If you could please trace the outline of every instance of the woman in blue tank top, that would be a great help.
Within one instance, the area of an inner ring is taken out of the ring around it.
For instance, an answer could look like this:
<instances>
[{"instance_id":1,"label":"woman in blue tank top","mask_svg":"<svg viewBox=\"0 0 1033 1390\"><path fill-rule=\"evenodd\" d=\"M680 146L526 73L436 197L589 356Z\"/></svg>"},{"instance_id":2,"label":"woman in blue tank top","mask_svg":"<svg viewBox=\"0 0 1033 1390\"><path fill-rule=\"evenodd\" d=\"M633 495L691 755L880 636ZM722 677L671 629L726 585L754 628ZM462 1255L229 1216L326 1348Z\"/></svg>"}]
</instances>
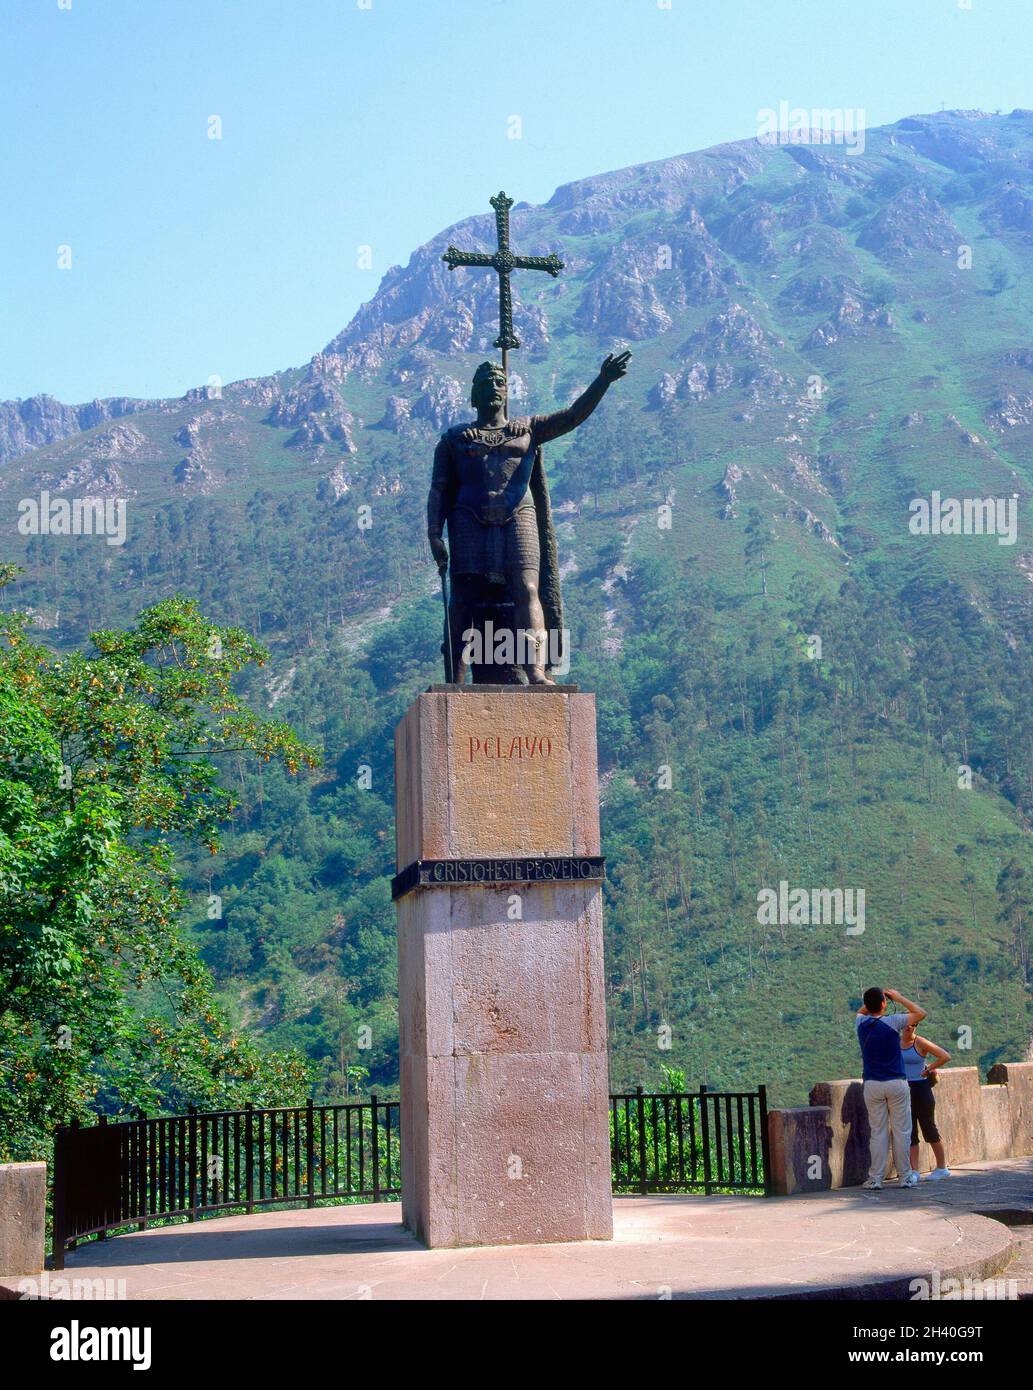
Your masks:
<instances>
[{"instance_id":1,"label":"woman in blue tank top","mask_svg":"<svg viewBox=\"0 0 1033 1390\"><path fill-rule=\"evenodd\" d=\"M910 1158L912 1169L918 1172L919 1140L919 1126L923 1139L931 1146L937 1165L927 1176L927 1180L935 1180L951 1176L946 1161L944 1146L935 1122L935 1070L950 1060L950 1053L916 1034L914 1027L905 1027L900 1037L901 1057L910 1089L912 1122Z\"/></svg>"}]
</instances>

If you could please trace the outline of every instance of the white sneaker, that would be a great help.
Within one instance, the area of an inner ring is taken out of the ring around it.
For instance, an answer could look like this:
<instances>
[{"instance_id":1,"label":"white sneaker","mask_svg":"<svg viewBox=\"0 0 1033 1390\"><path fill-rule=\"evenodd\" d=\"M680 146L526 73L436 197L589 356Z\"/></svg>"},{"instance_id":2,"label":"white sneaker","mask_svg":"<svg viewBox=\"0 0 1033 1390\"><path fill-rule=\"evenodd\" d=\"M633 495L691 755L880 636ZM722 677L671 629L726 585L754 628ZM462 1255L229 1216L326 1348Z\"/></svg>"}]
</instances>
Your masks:
<instances>
[{"instance_id":1,"label":"white sneaker","mask_svg":"<svg viewBox=\"0 0 1033 1390\"><path fill-rule=\"evenodd\" d=\"M899 1185L904 1188L912 1188L918 1184L920 1180L918 1173L912 1170L904 1180Z\"/></svg>"},{"instance_id":2,"label":"white sneaker","mask_svg":"<svg viewBox=\"0 0 1033 1390\"><path fill-rule=\"evenodd\" d=\"M882 1190L883 1184L881 1179L875 1178L869 1178L862 1184L862 1188L866 1190L877 1191Z\"/></svg>"},{"instance_id":3,"label":"white sneaker","mask_svg":"<svg viewBox=\"0 0 1033 1390\"><path fill-rule=\"evenodd\" d=\"M926 1181L932 1181L942 1179L951 1176L951 1170L947 1167L932 1169L926 1176Z\"/></svg>"}]
</instances>

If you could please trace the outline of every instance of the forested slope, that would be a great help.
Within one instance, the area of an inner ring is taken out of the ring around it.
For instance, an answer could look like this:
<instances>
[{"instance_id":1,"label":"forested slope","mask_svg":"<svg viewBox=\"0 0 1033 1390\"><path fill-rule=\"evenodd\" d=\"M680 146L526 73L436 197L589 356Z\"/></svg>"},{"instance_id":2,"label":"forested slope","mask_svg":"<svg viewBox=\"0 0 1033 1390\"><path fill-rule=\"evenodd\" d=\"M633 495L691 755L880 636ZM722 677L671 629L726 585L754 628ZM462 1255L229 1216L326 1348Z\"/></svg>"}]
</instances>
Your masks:
<instances>
[{"instance_id":1,"label":"forested slope","mask_svg":"<svg viewBox=\"0 0 1033 1390\"><path fill-rule=\"evenodd\" d=\"M568 267L555 284L519 274L513 410L548 410L571 399L618 344L634 349L632 371L576 436L548 450L573 648L572 680L597 693L603 780L610 1034L614 1083L656 1082L663 1061L711 1083L770 1083L777 1101L800 1102L812 1081L857 1069L849 1014L866 982L895 984L930 1007L930 1034L952 1047L971 1029L973 1062L1020 1056L1028 1046L1033 705L1030 696L1033 551L1027 514L1033 479L1033 113L939 113L869 133L861 155L826 145L768 147L749 141L583 180L513 214L514 246L530 255L558 251ZM324 749L324 768L300 779L224 764L243 806L219 856L186 858L193 931L238 1016L265 1039L299 1044L320 1066L323 1090L396 1082L391 729L413 694L437 677L440 606L421 519L435 438L467 410L468 381L495 334L494 276L444 268L444 245L490 245L490 215L450 227L388 276L350 325L304 368L168 400L70 411L8 403L1 505L12 519L5 555L26 571L4 600L33 608L42 640L67 648L172 592L195 596L210 619L246 627L274 654L247 692ZM128 497L128 540L17 534L17 502L50 493ZM937 492L1017 501L1018 536L912 534L910 502ZM779 885L865 890L865 930L758 921L758 890Z\"/></svg>"}]
</instances>

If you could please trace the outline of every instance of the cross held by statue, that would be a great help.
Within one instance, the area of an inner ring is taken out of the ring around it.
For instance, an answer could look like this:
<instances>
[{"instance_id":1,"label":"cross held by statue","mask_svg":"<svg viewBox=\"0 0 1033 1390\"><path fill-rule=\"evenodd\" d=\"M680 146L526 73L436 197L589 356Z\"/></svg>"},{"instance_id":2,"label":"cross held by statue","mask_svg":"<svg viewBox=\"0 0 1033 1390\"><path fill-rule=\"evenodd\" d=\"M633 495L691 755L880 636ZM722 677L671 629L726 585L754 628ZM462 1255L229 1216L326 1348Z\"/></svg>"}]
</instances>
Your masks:
<instances>
[{"instance_id":1,"label":"cross held by statue","mask_svg":"<svg viewBox=\"0 0 1033 1390\"><path fill-rule=\"evenodd\" d=\"M546 257L517 255L511 250L509 234L509 212L514 200L501 191L489 200L495 212L497 232L497 250L492 254L462 251L450 244L442 258L451 270L460 267L482 267L495 269L499 278L499 310L500 332L493 345L501 349L503 371L508 374L508 350L521 347L513 329L510 275L513 270L520 269L543 271L556 278L565 265L555 254Z\"/></svg>"}]
</instances>

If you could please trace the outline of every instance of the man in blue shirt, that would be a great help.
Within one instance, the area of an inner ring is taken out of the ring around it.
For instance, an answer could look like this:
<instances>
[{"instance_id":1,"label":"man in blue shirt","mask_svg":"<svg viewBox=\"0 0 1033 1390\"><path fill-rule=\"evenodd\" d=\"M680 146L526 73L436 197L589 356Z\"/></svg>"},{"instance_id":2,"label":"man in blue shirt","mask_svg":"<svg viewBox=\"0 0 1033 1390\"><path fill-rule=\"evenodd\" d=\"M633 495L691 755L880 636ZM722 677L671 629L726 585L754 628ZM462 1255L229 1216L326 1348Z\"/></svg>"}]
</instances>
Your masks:
<instances>
[{"instance_id":1,"label":"man in blue shirt","mask_svg":"<svg viewBox=\"0 0 1033 1390\"><path fill-rule=\"evenodd\" d=\"M857 1034L863 1058L863 1092L870 1125L870 1170L863 1187L869 1190L881 1190L891 1139L895 1166L903 1187L914 1187L920 1179L911 1167L909 1154L911 1123L910 1093L900 1048L900 1034L907 1025L914 1026L926 1017L926 1012L894 990L871 987L863 993L863 1006L856 1015ZM889 1000L898 1003L905 1012L886 1015Z\"/></svg>"}]
</instances>

